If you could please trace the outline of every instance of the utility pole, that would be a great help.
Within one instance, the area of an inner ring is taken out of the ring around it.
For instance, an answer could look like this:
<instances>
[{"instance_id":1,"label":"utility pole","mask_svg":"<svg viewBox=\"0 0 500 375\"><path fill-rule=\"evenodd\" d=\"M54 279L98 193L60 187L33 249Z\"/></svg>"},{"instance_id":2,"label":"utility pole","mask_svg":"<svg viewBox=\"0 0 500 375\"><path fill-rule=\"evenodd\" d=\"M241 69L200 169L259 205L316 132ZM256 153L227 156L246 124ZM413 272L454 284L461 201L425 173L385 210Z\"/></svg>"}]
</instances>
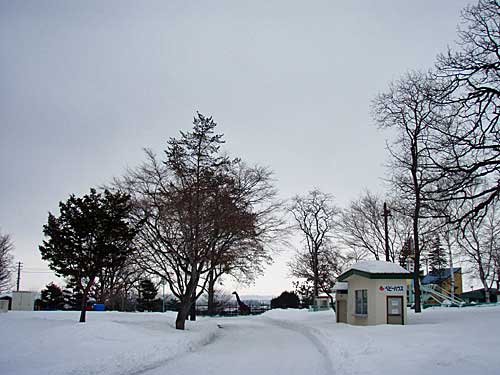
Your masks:
<instances>
[{"instance_id":1,"label":"utility pole","mask_svg":"<svg viewBox=\"0 0 500 375\"><path fill-rule=\"evenodd\" d=\"M386 261L389 262L390 260L389 256L390 252L389 242L388 233L388 217L392 215L391 214L387 207L386 201L385 203L384 201L383 212L384 220L385 240L385 253Z\"/></svg>"},{"instance_id":2,"label":"utility pole","mask_svg":"<svg viewBox=\"0 0 500 375\"><path fill-rule=\"evenodd\" d=\"M19 261L18 263L17 280L17 284L16 291L19 291L20 286L21 270L22 266L22 262Z\"/></svg>"}]
</instances>

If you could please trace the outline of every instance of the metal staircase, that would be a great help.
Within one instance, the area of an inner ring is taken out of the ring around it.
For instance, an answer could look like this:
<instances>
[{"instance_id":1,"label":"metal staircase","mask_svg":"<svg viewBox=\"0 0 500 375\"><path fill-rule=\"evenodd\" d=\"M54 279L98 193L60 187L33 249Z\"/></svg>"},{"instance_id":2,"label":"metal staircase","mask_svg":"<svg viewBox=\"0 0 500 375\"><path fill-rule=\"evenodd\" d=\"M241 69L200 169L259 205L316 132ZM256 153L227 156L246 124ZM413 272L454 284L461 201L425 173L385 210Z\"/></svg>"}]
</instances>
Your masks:
<instances>
[{"instance_id":1,"label":"metal staircase","mask_svg":"<svg viewBox=\"0 0 500 375\"><path fill-rule=\"evenodd\" d=\"M446 290L435 284L429 284L427 285L421 285L422 297L422 302L425 303L432 299L442 306L456 306L461 307L467 304L463 300L455 296L452 298L451 293Z\"/></svg>"}]
</instances>

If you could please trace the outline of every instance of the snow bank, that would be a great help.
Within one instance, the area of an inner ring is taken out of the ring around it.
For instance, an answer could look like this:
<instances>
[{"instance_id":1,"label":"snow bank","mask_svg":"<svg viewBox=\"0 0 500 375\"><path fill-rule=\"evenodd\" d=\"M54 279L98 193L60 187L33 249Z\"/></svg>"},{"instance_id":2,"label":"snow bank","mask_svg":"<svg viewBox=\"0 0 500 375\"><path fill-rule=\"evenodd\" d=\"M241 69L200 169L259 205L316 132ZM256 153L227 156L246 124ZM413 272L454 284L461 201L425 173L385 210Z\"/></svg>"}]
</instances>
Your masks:
<instances>
[{"instance_id":1,"label":"snow bank","mask_svg":"<svg viewBox=\"0 0 500 375\"><path fill-rule=\"evenodd\" d=\"M0 330L2 337L0 348L0 371L1 375L16 374L74 374L134 374L149 368L153 368L181 354L198 349L212 341L218 329L215 322L203 319L195 324L188 322L186 332L175 330L175 314L96 312L89 312L85 324L77 324L79 312L10 312L0 316Z\"/></svg>"},{"instance_id":2,"label":"snow bank","mask_svg":"<svg viewBox=\"0 0 500 375\"><path fill-rule=\"evenodd\" d=\"M0 329L2 336L0 343L0 371L1 375L20 374L98 374L151 375L199 373L204 374L303 374L308 373L346 375L365 374L380 375L402 374L407 375L438 374L498 374L500 366L500 306L483 306L479 307L426 309L420 314L409 313L409 325L385 325L362 327L336 323L333 311L313 312L291 309L270 311L260 316L206 319L201 318L196 322L187 322L187 331L174 330L175 314L90 312L87 324L77 324L78 312L11 312L0 315Z\"/></svg>"},{"instance_id":3,"label":"snow bank","mask_svg":"<svg viewBox=\"0 0 500 375\"><path fill-rule=\"evenodd\" d=\"M382 375L393 374L416 375L439 373L457 375L464 374L500 374L500 304L487 306L460 308L439 308L427 309L419 314L409 311L409 324L404 326L392 325L383 325L363 327L336 323L332 311L314 312L307 312L299 310L273 310L263 315L267 317L287 323L297 331L306 329L328 348L329 359L334 363L334 374L360 374Z\"/></svg>"},{"instance_id":4,"label":"snow bank","mask_svg":"<svg viewBox=\"0 0 500 375\"><path fill-rule=\"evenodd\" d=\"M324 324L328 326L335 322L335 314L333 310L320 311L316 312L311 312L306 309L273 309L259 316L259 318L267 319L271 319L283 321L288 322L301 322L305 324L314 321L320 321Z\"/></svg>"}]
</instances>

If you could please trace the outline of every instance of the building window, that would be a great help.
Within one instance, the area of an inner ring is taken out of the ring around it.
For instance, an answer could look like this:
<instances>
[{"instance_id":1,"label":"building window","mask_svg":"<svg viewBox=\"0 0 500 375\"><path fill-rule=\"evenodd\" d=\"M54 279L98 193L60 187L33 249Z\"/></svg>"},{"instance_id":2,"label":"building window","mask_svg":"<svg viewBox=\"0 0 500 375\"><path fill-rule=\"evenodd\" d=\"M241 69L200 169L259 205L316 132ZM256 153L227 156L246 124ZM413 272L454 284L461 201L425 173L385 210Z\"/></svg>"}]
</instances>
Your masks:
<instances>
[{"instance_id":1,"label":"building window","mask_svg":"<svg viewBox=\"0 0 500 375\"><path fill-rule=\"evenodd\" d=\"M360 315L367 315L367 290L365 289L363 290L356 290L355 293L355 303L356 305L355 310L355 314Z\"/></svg>"}]
</instances>

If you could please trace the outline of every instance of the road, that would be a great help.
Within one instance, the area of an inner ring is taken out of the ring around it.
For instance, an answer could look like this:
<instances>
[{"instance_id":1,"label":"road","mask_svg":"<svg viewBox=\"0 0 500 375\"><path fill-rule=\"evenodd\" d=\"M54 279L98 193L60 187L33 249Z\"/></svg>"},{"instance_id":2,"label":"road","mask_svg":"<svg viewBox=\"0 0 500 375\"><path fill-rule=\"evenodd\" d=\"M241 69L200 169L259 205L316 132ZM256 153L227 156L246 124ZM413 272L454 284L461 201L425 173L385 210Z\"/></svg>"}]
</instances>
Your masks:
<instances>
[{"instance_id":1,"label":"road","mask_svg":"<svg viewBox=\"0 0 500 375\"><path fill-rule=\"evenodd\" d=\"M206 375L235 374L241 375L252 374L285 374L289 375L300 374L333 375L335 371L324 346L306 326L296 323L290 323L262 317L243 317L232 319L223 319L219 332L211 343L196 351L187 353L180 357L169 361L141 373L145 375L186 374L202 374Z\"/></svg>"}]
</instances>

